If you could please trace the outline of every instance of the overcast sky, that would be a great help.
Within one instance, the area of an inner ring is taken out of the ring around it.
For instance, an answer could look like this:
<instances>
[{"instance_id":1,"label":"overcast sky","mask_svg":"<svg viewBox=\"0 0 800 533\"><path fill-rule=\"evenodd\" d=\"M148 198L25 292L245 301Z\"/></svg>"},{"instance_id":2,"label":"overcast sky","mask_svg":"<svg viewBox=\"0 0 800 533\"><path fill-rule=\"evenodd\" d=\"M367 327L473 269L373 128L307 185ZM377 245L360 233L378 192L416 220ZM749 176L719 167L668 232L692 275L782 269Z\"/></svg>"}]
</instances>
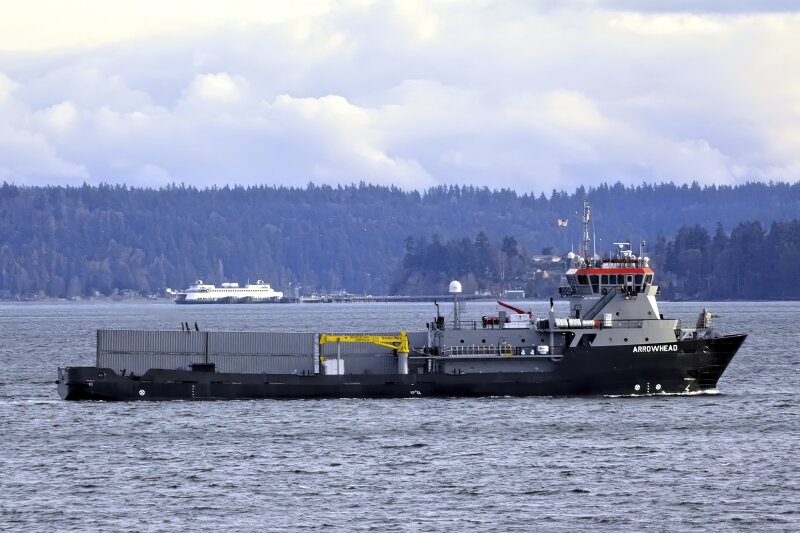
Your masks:
<instances>
[{"instance_id":1,"label":"overcast sky","mask_svg":"<svg viewBox=\"0 0 800 533\"><path fill-rule=\"evenodd\" d=\"M362 181L419 189L439 184L473 184L535 192L618 181L629 184L666 181L729 184L755 180L800 180L800 14L790 1L685 0L483 1L275 1L160 0L0 1L0 180L24 184L122 183L155 186L176 182L196 185L346 183Z\"/></svg>"}]
</instances>

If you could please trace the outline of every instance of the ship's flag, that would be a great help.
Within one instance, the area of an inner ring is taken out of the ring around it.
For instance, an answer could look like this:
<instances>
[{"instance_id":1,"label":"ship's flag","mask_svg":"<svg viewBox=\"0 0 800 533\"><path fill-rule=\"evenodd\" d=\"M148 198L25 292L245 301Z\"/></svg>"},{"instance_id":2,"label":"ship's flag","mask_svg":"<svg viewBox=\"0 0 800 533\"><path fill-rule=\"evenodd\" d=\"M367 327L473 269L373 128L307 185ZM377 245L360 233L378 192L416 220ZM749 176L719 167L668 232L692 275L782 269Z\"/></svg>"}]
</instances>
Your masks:
<instances>
[{"instance_id":1,"label":"ship's flag","mask_svg":"<svg viewBox=\"0 0 800 533\"><path fill-rule=\"evenodd\" d=\"M560 227L567 227L568 225L568 219L564 219L558 218L557 221L557 226Z\"/></svg>"}]
</instances>

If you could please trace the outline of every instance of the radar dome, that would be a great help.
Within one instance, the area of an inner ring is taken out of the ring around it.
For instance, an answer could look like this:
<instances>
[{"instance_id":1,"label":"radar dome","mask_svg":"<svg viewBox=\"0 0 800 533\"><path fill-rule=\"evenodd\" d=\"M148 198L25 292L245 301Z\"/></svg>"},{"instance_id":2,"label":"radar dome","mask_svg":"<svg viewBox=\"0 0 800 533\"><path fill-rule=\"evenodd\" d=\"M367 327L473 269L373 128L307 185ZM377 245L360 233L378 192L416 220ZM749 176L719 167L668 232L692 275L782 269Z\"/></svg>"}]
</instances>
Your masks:
<instances>
[{"instance_id":1,"label":"radar dome","mask_svg":"<svg viewBox=\"0 0 800 533\"><path fill-rule=\"evenodd\" d=\"M567 255L567 259L569 260L573 260L576 256L577 255L573 253L575 252L569 252Z\"/></svg>"},{"instance_id":2,"label":"radar dome","mask_svg":"<svg viewBox=\"0 0 800 533\"><path fill-rule=\"evenodd\" d=\"M456 280L454 280L450 282L449 287L449 292L452 293L461 293L462 291L462 286L460 282Z\"/></svg>"}]
</instances>

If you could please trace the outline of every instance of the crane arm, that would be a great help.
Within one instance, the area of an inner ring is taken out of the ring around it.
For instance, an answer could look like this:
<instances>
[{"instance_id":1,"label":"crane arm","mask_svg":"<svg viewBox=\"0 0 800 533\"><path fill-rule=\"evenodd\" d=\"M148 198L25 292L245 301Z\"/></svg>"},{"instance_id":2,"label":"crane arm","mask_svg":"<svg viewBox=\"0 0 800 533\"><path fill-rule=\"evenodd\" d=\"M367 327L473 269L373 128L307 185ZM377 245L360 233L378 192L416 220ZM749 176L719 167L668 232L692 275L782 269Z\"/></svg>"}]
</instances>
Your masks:
<instances>
[{"instance_id":1,"label":"crane arm","mask_svg":"<svg viewBox=\"0 0 800 533\"><path fill-rule=\"evenodd\" d=\"M395 336L363 335L343 335L321 334L319 342L321 345L332 342L365 343L370 343L395 350L399 353L409 353L409 343L407 335L405 331L401 331L399 335Z\"/></svg>"},{"instance_id":2,"label":"crane arm","mask_svg":"<svg viewBox=\"0 0 800 533\"><path fill-rule=\"evenodd\" d=\"M522 315L526 314L530 315L531 313L530 312L526 312L521 309L499 300L496 302L501 306L513 311L514 311L518 314Z\"/></svg>"}]
</instances>

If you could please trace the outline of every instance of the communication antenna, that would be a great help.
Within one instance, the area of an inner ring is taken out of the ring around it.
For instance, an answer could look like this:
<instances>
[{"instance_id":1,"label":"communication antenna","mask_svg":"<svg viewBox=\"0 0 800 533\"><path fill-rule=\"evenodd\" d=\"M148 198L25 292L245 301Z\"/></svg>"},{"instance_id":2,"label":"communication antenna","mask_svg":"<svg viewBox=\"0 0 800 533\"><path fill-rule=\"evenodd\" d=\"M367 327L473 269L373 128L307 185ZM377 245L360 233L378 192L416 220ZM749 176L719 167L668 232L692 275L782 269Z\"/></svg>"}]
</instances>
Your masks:
<instances>
[{"instance_id":1,"label":"communication antenna","mask_svg":"<svg viewBox=\"0 0 800 533\"><path fill-rule=\"evenodd\" d=\"M585 195L584 199L583 230L583 243L582 254L584 258L588 258L588 247L590 239L589 234L589 223L591 218L590 213L590 206L588 202L588 199Z\"/></svg>"}]
</instances>

